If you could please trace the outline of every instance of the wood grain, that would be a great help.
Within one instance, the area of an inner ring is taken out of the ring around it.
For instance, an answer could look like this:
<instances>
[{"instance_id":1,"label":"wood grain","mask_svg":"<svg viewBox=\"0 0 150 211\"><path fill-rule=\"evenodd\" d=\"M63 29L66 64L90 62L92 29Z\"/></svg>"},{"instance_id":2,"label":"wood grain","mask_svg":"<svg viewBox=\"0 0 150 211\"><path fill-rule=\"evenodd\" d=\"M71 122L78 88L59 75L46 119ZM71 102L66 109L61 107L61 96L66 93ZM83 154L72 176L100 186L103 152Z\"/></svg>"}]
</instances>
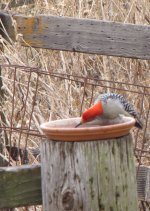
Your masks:
<instances>
[{"instance_id":1,"label":"wood grain","mask_svg":"<svg viewBox=\"0 0 150 211\"><path fill-rule=\"evenodd\" d=\"M68 210L78 211L97 210L109 210L122 211L137 210L137 198L136 189L135 170L131 136L130 135L116 139L101 141L97 141L74 143L63 142L45 141L41 143L42 177L42 188L43 204L44 210L53 210L57 211Z\"/></svg>"},{"instance_id":2,"label":"wood grain","mask_svg":"<svg viewBox=\"0 0 150 211\"><path fill-rule=\"evenodd\" d=\"M9 208L22 206L27 205L33 205L40 204L42 203L41 198L41 181L40 166L36 165L32 166L24 165L23 166L15 167L6 167L8 168L2 167L0 169L0 208Z\"/></svg>"},{"instance_id":3,"label":"wood grain","mask_svg":"<svg viewBox=\"0 0 150 211\"><path fill-rule=\"evenodd\" d=\"M6 207L16 207L25 205L42 204L41 183L41 167L40 165L30 166L32 165L28 166L21 166L23 167L17 166L19 167L0 168L0 209ZM150 168L145 166L140 166L137 170L137 183L138 199L143 201L147 201L150 202ZM72 194L68 192L64 195L63 202L64 206L66 202L66 199ZM13 185L13 188L14 192L12 195L8 190L12 188ZM21 175L22 176L22 171L25 178L26 177L24 180ZM20 193L20 189L22 189L22 192ZM28 181L25 183L24 185L24 181ZM20 199L20 195L21 193L21 201ZM16 184L15 189L14 188L14 184L15 186ZM17 198L16 196L18 196L18 200ZM14 199L15 197L15 201L14 203ZM6 180L9 179L8 181ZM28 196L30 197L25 197Z\"/></svg>"},{"instance_id":4,"label":"wood grain","mask_svg":"<svg viewBox=\"0 0 150 211\"><path fill-rule=\"evenodd\" d=\"M12 15L12 17L16 22L17 33L23 35L23 40L22 45L35 47L36 48L42 48L58 50L82 52L85 53L97 54L115 56L146 59L150 59L150 26L143 25L125 24L116 22L112 22L102 21L90 19L81 19L68 17L48 16L41 15L33 17L30 17L18 15ZM9 30L10 22L6 21L7 17L3 19L4 24L9 31L10 36L13 35L12 30ZM4 15L0 15L0 16L5 17Z\"/></svg>"}]
</instances>

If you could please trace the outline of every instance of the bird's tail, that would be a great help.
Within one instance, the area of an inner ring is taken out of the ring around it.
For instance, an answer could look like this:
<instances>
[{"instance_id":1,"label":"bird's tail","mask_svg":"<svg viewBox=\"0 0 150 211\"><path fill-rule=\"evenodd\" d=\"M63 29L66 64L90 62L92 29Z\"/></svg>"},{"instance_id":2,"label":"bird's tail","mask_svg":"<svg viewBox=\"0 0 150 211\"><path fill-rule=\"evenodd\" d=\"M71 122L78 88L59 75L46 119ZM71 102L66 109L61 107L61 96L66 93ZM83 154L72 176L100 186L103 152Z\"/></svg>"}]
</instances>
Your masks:
<instances>
[{"instance_id":1,"label":"bird's tail","mask_svg":"<svg viewBox=\"0 0 150 211\"><path fill-rule=\"evenodd\" d=\"M143 123L140 119L136 118L135 127L140 128L138 129L143 129Z\"/></svg>"}]
</instances>

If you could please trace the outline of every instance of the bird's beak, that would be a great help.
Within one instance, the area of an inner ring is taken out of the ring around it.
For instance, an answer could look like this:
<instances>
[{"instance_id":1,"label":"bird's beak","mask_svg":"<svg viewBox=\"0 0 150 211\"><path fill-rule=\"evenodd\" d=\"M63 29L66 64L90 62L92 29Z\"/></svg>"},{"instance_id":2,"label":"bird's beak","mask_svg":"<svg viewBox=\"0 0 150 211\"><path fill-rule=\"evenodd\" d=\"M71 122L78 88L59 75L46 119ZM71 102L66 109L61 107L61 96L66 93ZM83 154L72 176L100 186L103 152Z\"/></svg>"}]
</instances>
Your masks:
<instances>
[{"instance_id":1,"label":"bird's beak","mask_svg":"<svg viewBox=\"0 0 150 211\"><path fill-rule=\"evenodd\" d=\"M76 128L83 124L82 118L81 121L74 127Z\"/></svg>"},{"instance_id":2,"label":"bird's beak","mask_svg":"<svg viewBox=\"0 0 150 211\"><path fill-rule=\"evenodd\" d=\"M88 109L82 114L81 118L80 123L75 126L76 129L78 127L84 123L88 122L96 118L97 116L102 114L103 112L103 106L101 102L99 102L97 103Z\"/></svg>"},{"instance_id":3,"label":"bird's beak","mask_svg":"<svg viewBox=\"0 0 150 211\"><path fill-rule=\"evenodd\" d=\"M83 124L81 122L74 127L76 128L78 127Z\"/></svg>"}]
</instances>

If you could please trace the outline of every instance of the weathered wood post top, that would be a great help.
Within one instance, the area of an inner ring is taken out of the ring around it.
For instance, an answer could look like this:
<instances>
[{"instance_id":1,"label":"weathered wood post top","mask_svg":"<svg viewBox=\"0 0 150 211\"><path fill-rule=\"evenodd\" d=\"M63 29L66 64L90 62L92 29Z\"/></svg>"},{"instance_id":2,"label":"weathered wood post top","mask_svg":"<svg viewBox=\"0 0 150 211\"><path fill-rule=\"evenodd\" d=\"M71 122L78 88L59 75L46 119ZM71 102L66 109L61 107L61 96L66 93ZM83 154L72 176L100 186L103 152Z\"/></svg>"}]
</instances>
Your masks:
<instances>
[{"instance_id":1,"label":"weathered wood post top","mask_svg":"<svg viewBox=\"0 0 150 211\"><path fill-rule=\"evenodd\" d=\"M42 188L42 193L44 210L49 211L49 210L62 211L66 210L77 211L81 210L84 211L130 211L137 210L137 195L135 171L132 143L132 137L129 133L129 129L133 126L134 121L125 122L122 124L118 124L110 126L92 127L81 128L79 129L72 126L76 124L77 119L71 119L67 120L64 120L66 127L64 127L61 120L57 120L49 123L44 123L41 127L48 138L41 143L41 152Z\"/></svg>"}]
</instances>

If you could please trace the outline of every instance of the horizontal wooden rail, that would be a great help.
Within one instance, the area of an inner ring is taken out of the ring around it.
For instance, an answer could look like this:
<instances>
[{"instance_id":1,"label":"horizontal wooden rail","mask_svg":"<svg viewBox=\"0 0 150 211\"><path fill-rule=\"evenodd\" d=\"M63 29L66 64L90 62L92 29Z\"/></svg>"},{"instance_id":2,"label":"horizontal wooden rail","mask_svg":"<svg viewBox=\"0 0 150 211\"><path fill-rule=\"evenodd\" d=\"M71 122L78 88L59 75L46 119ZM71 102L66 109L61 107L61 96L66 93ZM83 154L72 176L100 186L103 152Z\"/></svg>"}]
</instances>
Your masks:
<instances>
[{"instance_id":1,"label":"horizontal wooden rail","mask_svg":"<svg viewBox=\"0 0 150 211\"><path fill-rule=\"evenodd\" d=\"M40 165L22 165L24 166L12 167L1 167L0 170L0 208L9 208L22 206L33 205L42 204L41 182L41 169ZM136 169L138 170L137 175L137 180L138 196L139 200L147 201L150 202L150 168L145 166L140 166L140 167Z\"/></svg>"},{"instance_id":2,"label":"horizontal wooden rail","mask_svg":"<svg viewBox=\"0 0 150 211\"><path fill-rule=\"evenodd\" d=\"M67 17L50 16L42 15L32 17L17 15L10 15L1 12L0 17L7 31L10 38L15 39L17 34L22 34L24 41L22 41L22 45L35 47L38 48L53 49L57 50L72 51L96 54L116 56L135 58L146 59L150 59L150 26L143 25L125 24L116 22L112 22L102 21L90 19L83 19ZM4 36L1 29L1 34Z\"/></svg>"},{"instance_id":3,"label":"horizontal wooden rail","mask_svg":"<svg viewBox=\"0 0 150 211\"><path fill-rule=\"evenodd\" d=\"M41 187L41 172L40 165L22 165L24 166L12 167L1 167L0 170L0 208L10 208L28 205L33 205L42 204Z\"/></svg>"}]
</instances>

